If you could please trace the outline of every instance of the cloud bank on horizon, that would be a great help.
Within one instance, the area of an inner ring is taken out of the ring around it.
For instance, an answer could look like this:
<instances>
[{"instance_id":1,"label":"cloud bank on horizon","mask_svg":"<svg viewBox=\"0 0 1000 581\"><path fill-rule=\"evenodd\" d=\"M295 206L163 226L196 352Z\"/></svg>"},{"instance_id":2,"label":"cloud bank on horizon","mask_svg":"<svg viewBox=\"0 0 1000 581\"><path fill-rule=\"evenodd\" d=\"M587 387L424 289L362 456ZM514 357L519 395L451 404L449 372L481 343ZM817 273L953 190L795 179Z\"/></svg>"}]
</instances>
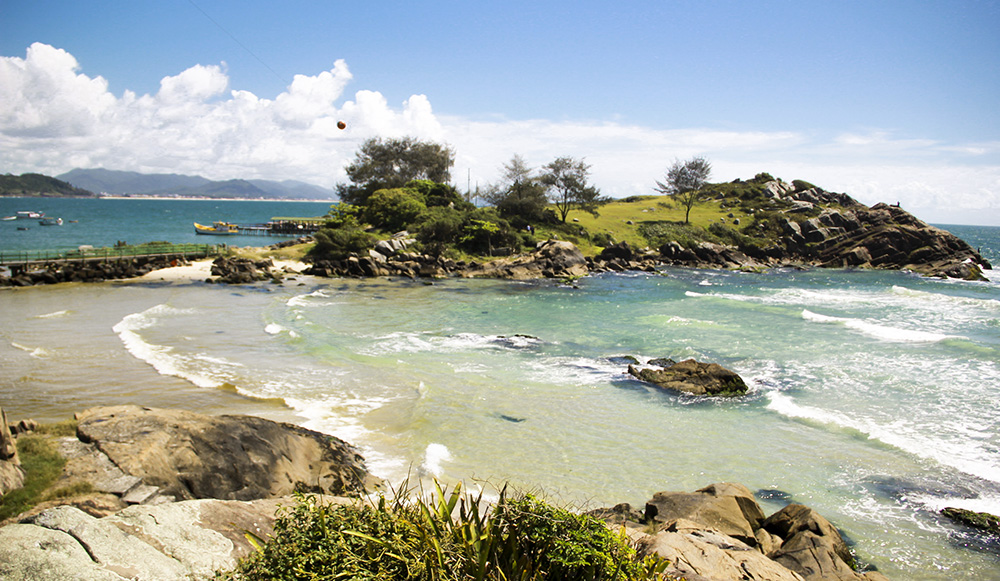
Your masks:
<instances>
[{"instance_id":1,"label":"cloud bank on horizon","mask_svg":"<svg viewBox=\"0 0 1000 581\"><path fill-rule=\"evenodd\" d=\"M338 59L331 69L314 74L297 74L285 90L270 100L231 86L225 64L195 64L173 76L163 77L156 94L111 93L107 79L82 70L76 58L66 50L36 41L24 56L0 56L0 171L12 173L36 172L54 175L76 168L101 168L142 172L200 175L212 179L257 178L294 179L330 187L347 179L344 170L365 138L410 136L452 145L457 155L452 179L461 190L497 180L501 165L518 153L536 168L563 154L584 159L592 166L592 180L604 193L616 197L652 193L652 187L673 160L699 155L713 161L715 181L749 178L762 170L787 180L804 179L830 190L846 192L864 203L897 202L927 222L1000 225L1000 140L969 143L947 143L932 139L895 138L892 131L877 129L826 136L794 131L748 131L690 127L664 129L617 121L479 118L435 112L428 97L416 93L395 107L379 91L364 89L346 95L353 77L346 62ZM343 119L347 130L336 127Z\"/></svg>"}]
</instances>

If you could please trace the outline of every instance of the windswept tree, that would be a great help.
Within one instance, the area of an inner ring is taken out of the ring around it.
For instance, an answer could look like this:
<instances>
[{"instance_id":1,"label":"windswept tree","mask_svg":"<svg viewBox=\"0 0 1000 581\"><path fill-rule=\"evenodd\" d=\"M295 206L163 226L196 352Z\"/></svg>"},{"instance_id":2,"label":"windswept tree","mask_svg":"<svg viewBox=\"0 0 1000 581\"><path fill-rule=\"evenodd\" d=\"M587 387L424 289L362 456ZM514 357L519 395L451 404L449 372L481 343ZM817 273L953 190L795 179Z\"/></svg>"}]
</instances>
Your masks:
<instances>
[{"instance_id":1,"label":"windswept tree","mask_svg":"<svg viewBox=\"0 0 1000 581\"><path fill-rule=\"evenodd\" d=\"M672 196L680 202L685 208L685 224L689 224L689 217L691 209L700 199L700 190L706 183L711 173L711 165L704 157L696 157L686 161L675 160L666 173L666 178L664 182L656 181L655 190L664 194Z\"/></svg>"},{"instance_id":2,"label":"windswept tree","mask_svg":"<svg viewBox=\"0 0 1000 581\"><path fill-rule=\"evenodd\" d=\"M566 221L569 211L575 208L579 208L594 213L602 200L598 189L588 184L588 176L590 167L581 160L576 160L570 157L560 157L545 166L540 181L550 189L550 199L556 207L562 222Z\"/></svg>"},{"instance_id":3,"label":"windswept tree","mask_svg":"<svg viewBox=\"0 0 1000 581\"><path fill-rule=\"evenodd\" d=\"M337 189L342 201L357 205L364 205L376 190L402 187L412 180L427 180L444 184L451 180L450 171L454 163L454 151L447 146L431 142L423 142L411 137L385 139L378 137L366 140L355 155L355 160L345 170L352 184L339 184Z\"/></svg>"},{"instance_id":4,"label":"windswept tree","mask_svg":"<svg viewBox=\"0 0 1000 581\"><path fill-rule=\"evenodd\" d=\"M503 171L499 183L489 187L486 196L486 201L496 208L500 216L510 220L515 227L522 228L526 225L543 221L547 203L545 187L520 155L515 154L509 162L503 165Z\"/></svg>"}]
</instances>

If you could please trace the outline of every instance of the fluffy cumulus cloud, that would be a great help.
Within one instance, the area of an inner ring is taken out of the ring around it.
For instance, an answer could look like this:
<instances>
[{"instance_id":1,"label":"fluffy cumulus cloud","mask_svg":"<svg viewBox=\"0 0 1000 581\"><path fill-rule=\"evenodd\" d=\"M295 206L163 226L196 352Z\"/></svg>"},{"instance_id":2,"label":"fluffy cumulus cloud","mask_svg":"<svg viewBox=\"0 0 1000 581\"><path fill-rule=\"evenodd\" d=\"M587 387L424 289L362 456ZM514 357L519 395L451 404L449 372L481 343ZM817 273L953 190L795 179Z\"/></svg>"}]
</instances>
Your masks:
<instances>
[{"instance_id":1,"label":"fluffy cumulus cloud","mask_svg":"<svg viewBox=\"0 0 1000 581\"><path fill-rule=\"evenodd\" d=\"M649 193L672 160L702 155L714 162L714 180L748 178L763 170L787 180L804 179L831 190L847 192L865 203L899 202L930 222L1000 224L1000 142L958 144L899 137L879 129L828 136L788 131L732 131L692 128L661 129L610 122L490 119L468 119L435 113L426 95L414 95L400 104L390 104L380 92L362 89L351 96L344 94L352 76L345 61L337 61L330 70L313 75L296 75L284 92L270 100L231 86L224 65L196 65L162 80L156 94L110 93L105 78L84 75L75 57L64 50L37 42L28 48L25 58L0 56L0 171L15 173L34 171L55 175L77 167L194 174L216 179L246 178L295 179L330 186L346 179L343 169L366 138L411 136L450 144L457 152L453 178L459 187L483 185L498 178L502 164L518 153L536 168L563 154L581 158L591 165L592 180L605 194L617 197ZM338 129L338 121L347 122L348 130Z\"/></svg>"}]
</instances>

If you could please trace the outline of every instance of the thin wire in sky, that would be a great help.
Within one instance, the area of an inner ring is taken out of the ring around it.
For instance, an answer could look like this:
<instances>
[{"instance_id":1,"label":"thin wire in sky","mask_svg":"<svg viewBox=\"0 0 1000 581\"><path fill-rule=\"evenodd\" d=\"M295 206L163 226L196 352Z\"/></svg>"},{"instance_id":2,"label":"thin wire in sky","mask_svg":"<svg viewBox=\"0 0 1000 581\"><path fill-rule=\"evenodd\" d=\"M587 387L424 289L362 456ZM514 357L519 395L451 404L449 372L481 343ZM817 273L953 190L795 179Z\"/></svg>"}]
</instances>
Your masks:
<instances>
[{"instance_id":1,"label":"thin wire in sky","mask_svg":"<svg viewBox=\"0 0 1000 581\"><path fill-rule=\"evenodd\" d=\"M237 38L199 6L193 0L189 0L190 4L194 7L216 26L230 37L231 39L269 71L281 82L283 87L287 85L287 81L251 50L246 46Z\"/></svg>"}]
</instances>

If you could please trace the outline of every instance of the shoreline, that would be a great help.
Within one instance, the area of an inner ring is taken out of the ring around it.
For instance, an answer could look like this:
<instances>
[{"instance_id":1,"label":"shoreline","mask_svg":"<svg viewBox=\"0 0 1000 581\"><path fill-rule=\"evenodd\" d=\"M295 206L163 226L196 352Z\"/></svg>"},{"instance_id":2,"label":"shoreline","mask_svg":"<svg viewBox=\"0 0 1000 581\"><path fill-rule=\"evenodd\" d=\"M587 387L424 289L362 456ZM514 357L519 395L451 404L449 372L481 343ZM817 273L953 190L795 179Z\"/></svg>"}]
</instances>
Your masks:
<instances>
[{"instance_id":1,"label":"shoreline","mask_svg":"<svg viewBox=\"0 0 1000 581\"><path fill-rule=\"evenodd\" d=\"M203 282L213 277L211 272L214 259L208 258L192 261L188 264L154 270L138 277L120 280L119 282L140 282L161 281L173 283L188 283ZM300 275L309 265L299 260L277 259L272 258L273 265L272 269L289 274Z\"/></svg>"}]
</instances>

